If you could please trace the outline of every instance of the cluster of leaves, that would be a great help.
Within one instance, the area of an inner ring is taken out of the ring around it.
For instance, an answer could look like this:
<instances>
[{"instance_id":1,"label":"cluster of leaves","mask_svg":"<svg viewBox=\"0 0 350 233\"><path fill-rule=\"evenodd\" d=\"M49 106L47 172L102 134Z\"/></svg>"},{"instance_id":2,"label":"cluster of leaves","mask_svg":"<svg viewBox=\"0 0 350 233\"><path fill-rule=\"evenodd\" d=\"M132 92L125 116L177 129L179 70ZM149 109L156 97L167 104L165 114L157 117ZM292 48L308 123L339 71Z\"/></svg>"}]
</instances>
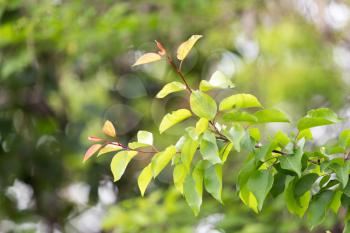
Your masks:
<instances>
[{"instance_id":1,"label":"cluster of leaves","mask_svg":"<svg viewBox=\"0 0 350 233\"><path fill-rule=\"evenodd\" d=\"M137 60L134 66L165 59L179 76L183 82L171 82L165 85L159 92L156 97L163 98L172 93L183 91L188 92L190 109L179 109L165 115L160 123L159 130L161 134L182 121L193 117L197 119L195 125L186 128L178 141L162 150L158 150L153 144L153 134L146 131L138 131L136 142L131 142L126 146L117 141L115 128L110 121L105 122L103 132L113 140L92 137L88 139L98 143L90 147L85 155L84 162L95 154L99 155L110 152L117 152L110 163L115 182L119 180L123 174L129 162L139 153L150 153L154 154L150 163L143 169L138 178L138 186L143 196L152 179L156 178L169 163L173 166L173 176L174 186L183 195L195 214L199 213L202 202L203 190L205 190L222 204L223 166L232 152L249 154L240 170L237 182L237 188L239 196L243 203L257 213L262 210L265 200L269 197L273 198L283 194L288 210L292 213L301 217L306 215L311 228L321 223L329 210L337 213L341 206L348 207L350 203L349 161L350 135L350 130L345 130L341 133L337 142L311 151L307 151L307 144L312 144L313 137L310 128L338 123L342 120L331 109L323 108L311 110L303 117L297 121L296 130L288 135L281 131L267 139L262 140L258 126L265 123L278 122L290 124L289 117L284 113L276 109L265 109L255 96L245 93L231 95L221 100L219 105L207 92L213 89L226 89L234 87L233 82L219 71L215 72L208 81L201 80L198 91L190 87L181 71L181 64L201 35L194 35L178 47L177 58L180 62L178 67L161 43L157 42L158 53L146 53Z\"/></svg>"}]
</instances>

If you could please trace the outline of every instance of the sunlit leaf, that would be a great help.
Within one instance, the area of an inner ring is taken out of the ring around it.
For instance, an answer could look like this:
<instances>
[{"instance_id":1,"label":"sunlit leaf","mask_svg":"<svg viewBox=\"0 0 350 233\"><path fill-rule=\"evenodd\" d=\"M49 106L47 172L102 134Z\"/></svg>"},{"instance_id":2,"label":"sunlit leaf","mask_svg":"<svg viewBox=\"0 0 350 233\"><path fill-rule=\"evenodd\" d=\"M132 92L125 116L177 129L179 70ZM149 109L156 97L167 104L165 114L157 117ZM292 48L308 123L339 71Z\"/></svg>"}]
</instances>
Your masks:
<instances>
[{"instance_id":1,"label":"sunlit leaf","mask_svg":"<svg viewBox=\"0 0 350 233\"><path fill-rule=\"evenodd\" d=\"M116 137L116 131L111 121L108 120L106 121L105 122L102 130L104 134L106 134L108 136L112 137Z\"/></svg>"},{"instance_id":2,"label":"sunlit leaf","mask_svg":"<svg viewBox=\"0 0 350 233\"><path fill-rule=\"evenodd\" d=\"M104 146L99 152L97 156L99 156L103 154L111 152L115 152L123 149L122 147L117 145L112 144L108 144Z\"/></svg>"},{"instance_id":3,"label":"sunlit leaf","mask_svg":"<svg viewBox=\"0 0 350 233\"><path fill-rule=\"evenodd\" d=\"M153 175L152 176L152 171L151 164L148 164L142 171L139 176L138 179L138 186L140 190L142 196L144 196L144 194L149 184L152 179Z\"/></svg>"},{"instance_id":4,"label":"sunlit leaf","mask_svg":"<svg viewBox=\"0 0 350 233\"><path fill-rule=\"evenodd\" d=\"M211 120L214 118L217 112L217 107L216 103L214 99L208 95L200 91L193 91L191 94L190 99L190 103L191 109L197 116Z\"/></svg>"},{"instance_id":5,"label":"sunlit leaf","mask_svg":"<svg viewBox=\"0 0 350 233\"><path fill-rule=\"evenodd\" d=\"M178 47L177 52L177 58L181 61L185 59L190 51L194 45L202 36L203 35L192 35L188 40L184 42Z\"/></svg>"},{"instance_id":6,"label":"sunlit leaf","mask_svg":"<svg viewBox=\"0 0 350 233\"><path fill-rule=\"evenodd\" d=\"M86 161L94 155L102 146L101 144L95 144L91 146L86 152L84 156L83 161L84 162Z\"/></svg>"},{"instance_id":7,"label":"sunlit leaf","mask_svg":"<svg viewBox=\"0 0 350 233\"><path fill-rule=\"evenodd\" d=\"M145 131L139 130L141 131L138 131L137 135L137 139L139 143L147 144L149 145L153 145L153 134L151 132Z\"/></svg>"},{"instance_id":8,"label":"sunlit leaf","mask_svg":"<svg viewBox=\"0 0 350 233\"><path fill-rule=\"evenodd\" d=\"M160 133L162 133L166 130L178 123L188 118L192 115L190 111L186 109L181 109L174 111L165 115L162 120L160 124L159 129Z\"/></svg>"},{"instance_id":9,"label":"sunlit leaf","mask_svg":"<svg viewBox=\"0 0 350 233\"><path fill-rule=\"evenodd\" d=\"M180 163L176 165L175 165L173 173L173 179L175 187L180 193L183 193L183 187L186 177L188 173L188 170L184 164Z\"/></svg>"},{"instance_id":10,"label":"sunlit leaf","mask_svg":"<svg viewBox=\"0 0 350 233\"><path fill-rule=\"evenodd\" d=\"M223 119L228 122L252 122L254 123L258 121L258 118L252 114L246 112L234 111L232 112L226 113L223 115Z\"/></svg>"},{"instance_id":11,"label":"sunlit leaf","mask_svg":"<svg viewBox=\"0 0 350 233\"><path fill-rule=\"evenodd\" d=\"M170 94L171 93L178 92L186 89L186 86L180 82L174 81L167 84L160 90L156 96L156 98L163 98Z\"/></svg>"},{"instance_id":12,"label":"sunlit leaf","mask_svg":"<svg viewBox=\"0 0 350 233\"><path fill-rule=\"evenodd\" d=\"M159 54L155 53L147 53L143 54L141 57L140 56L137 60L132 66L134 66L150 63L161 60L162 58Z\"/></svg>"},{"instance_id":13,"label":"sunlit leaf","mask_svg":"<svg viewBox=\"0 0 350 233\"><path fill-rule=\"evenodd\" d=\"M264 109L259 111L258 111L254 114L256 118L257 118L259 123L278 122L290 122L287 115L284 113L276 109Z\"/></svg>"},{"instance_id":14,"label":"sunlit leaf","mask_svg":"<svg viewBox=\"0 0 350 233\"><path fill-rule=\"evenodd\" d=\"M235 108L245 108L258 107L262 107L262 106L255 96L254 96L250 94L237 94L228 97L222 100L220 104L219 109L221 111L229 110Z\"/></svg>"},{"instance_id":15,"label":"sunlit leaf","mask_svg":"<svg viewBox=\"0 0 350 233\"><path fill-rule=\"evenodd\" d=\"M224 131L224 135L233 143L234 149L238 152L240 152L240 145L241 141L243 138L245 134L244 128L239 124L234 124L232 127Z\"/></svg>"},{"instance_id":16,"label":"sunlit leaf","mask_svg":"<svg viewBox=\"0 0 350 233\"><path fill-rule=\"evenodd\" d=\"M208 119L204 118L200 118L197 122L196 125L195 130L197 134L198 135L202 134L206 129L207 131L208 125Z\"/></svg>"},{"instance_id":17,"label":"sunlit leaf","mask_svg":"<svg viewBox=\"0 0 350 233\"><path fill-rule=\"evenodd\" d=\"M256 198L253 193L249 191L246 185L240 188L239 196L241 200L242 200L244 204L250 208L256 213L258 213L259 212L258 207L258 202Z\"/></svg>"},{"instance_id":18,"label":"sunlit leaf","mask_svg":"<svg viewBox=\"0 0 350 233\"><path fill-rule=\"evenodd\" d=\"M114 179L115 182L119 180L124 173L127 166L133 157L137 155L137 152L135 151L125 151L127 150L119 152L113 157L113 158L110 165L111 169Z\"/></svg>"},{"instance_id":19,"label":"sunlit leaf","mask_svg":"<svg viewBox=\"0 0 350 233\"><path fill-rule=\"evenodd\" d=\"M339 143L338 143L341 147L345 149L349 147L350 147L350 129L347 129L342 131L339 137Z\"/></svg>"},{"instance_id":20,"label":"sunlit leaf","mask_svg":"<svg viewBox=\"0 0 350 233\"><path fill-rule=\"evenodd\" d=\"M223 163L227 160L227 158L231 151L233 147L233 143L229 142L231 143L228 143L221 149L219 154L220 154L221 159Z\"/></svg>"},{"instance_id":21,"label":"sunlit leaf","mask_svg":"<svg viewBox=\"0 0 350 233\"><path fill-rule=\"evenodd\" d=\"M156 153L152 159L152 169L153 177L156 177L167 165L171 160L174 155L176 154L176 150L175 146L171 145L172 146L167 147L164 151Z\"/></svg>"},{"instance_id":22,"label":"sunlit leaf","mask_svg":"<svg viewBox=\"0 0 350 233\"><path fill-rule=\"evenodd\" d=\"M227 77L220 71L217 71L213 73L209 81L203 80L200 83L200 87L198 88L202 91L208 91L215 88L225 89L226 88L231 88L235 87L231 80Z\"/></svg>"},{"instance_id":23,"label":"sunlit leaf","mask_svg":"<svg viewBox=\"0 0 350 233\"><path fill-rule=\"evenodd\" d=\"M192 160L196 152L199 145L199 143L191 138L192 137L186 137L186 139L182 147L181 152L181 159L185 167L189 170L192 162Z\"/></svg>"},{"instance_id":24,"label":"sunlit leaf","mask_svg":"<svg viewBox=\"0 0 350 233\"><path fill-rule=\"evenodd\" d=\"M307 115L299 120L297 124L298 129L301 130L314 127L332 124L337 123L341 121L338 117L336 113L327 108L318 108L320 109L310 110L307 114Z\"/></svg>"}]
</instances>

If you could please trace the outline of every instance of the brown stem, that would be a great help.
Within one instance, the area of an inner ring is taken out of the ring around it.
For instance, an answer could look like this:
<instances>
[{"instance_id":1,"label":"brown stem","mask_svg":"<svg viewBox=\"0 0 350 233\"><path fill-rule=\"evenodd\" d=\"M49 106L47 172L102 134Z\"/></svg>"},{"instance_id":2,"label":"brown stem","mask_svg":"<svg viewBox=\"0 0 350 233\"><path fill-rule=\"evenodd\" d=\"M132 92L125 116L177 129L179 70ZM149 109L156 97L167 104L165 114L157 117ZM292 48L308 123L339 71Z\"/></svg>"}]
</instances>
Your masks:
<instances>
[{"instance_id":1,"label":"brown stem","mask_svg":"<svg viewBox=\"0 0 350 233\"><path fill-rule=\"evenodd\" d=\"M171 57L169 55L165 56L167 57L167 61L171 66L174 70L179 76L182 80L186 87L186 89L190 92L188 93L192 93L192 90L188 84L183 74L182 73L173 61Z\"/></svg>"}]
</instances>

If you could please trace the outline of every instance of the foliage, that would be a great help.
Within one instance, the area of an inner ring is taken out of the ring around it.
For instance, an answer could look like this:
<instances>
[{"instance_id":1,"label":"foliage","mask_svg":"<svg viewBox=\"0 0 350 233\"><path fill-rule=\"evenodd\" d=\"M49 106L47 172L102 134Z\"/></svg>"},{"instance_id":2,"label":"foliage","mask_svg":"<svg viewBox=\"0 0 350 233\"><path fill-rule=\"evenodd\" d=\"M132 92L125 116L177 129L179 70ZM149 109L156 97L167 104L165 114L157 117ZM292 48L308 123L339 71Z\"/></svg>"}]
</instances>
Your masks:
<instances>
[{"instance_id":1,"label":"foliage","mask_svg":"<svg viewBox=\"0 0 350 233\"><path fill-rule=\"evenodd\" d=\"M161 134L186 119L193 119L193 126L186 127L178 141L162 150L158 150L153 144L153 140L145 141L139 137L137 142L130 142L128 146L122 144L117 140L114 134L104 132L108 136L112 136L113 140L99 139L104 145L95 144L94 150L88 150L85 157L90 157L92 152L96 153L102 148L109 145L117 145L123 149L116 153L112 160L111 167L115 182L119 180L130 160L137 154L149 153L154 154L151 163L144 168L139 177L139 189L143 195L152 178L156 178L170 163L174 168L173 173L174 183L179 192L182 193L195 215L199 213L202 203L204 189L217 201L222 202L223 177L230 174L223 174L223 168L231 151L247 154L247 158L240 169L237 182L238 194L243 203L258 213L262 210L267 198L273 196L284 195L287 208L292 213L302 217L306 214L310 228L317 226L324 220L328 211L338 212L341 206L347 208L350 200L348 179L349 173L349 130L344 130L335 144L327 144L318 149L309 150L307 144L312 145L312 135L309 128L337 123L342 120L329 108L322 108L311 110L303 117L297 121L296 130L288 134L280 132L265 140L260 139L260 132L257 126L266 123L278 122L290 124L289 117L284 113L276 109L265 109L257 98L253 95L244 93L232 95L221 100L217 107L217 101L207 93L208 88L192 89L188 83L181 70L182 63L193 46L201 36L194 35L187 41L181 44L176 53L181 65L176 64L161 43L157 42L159 59L154 59L156 53L147 53L139 58L134 65L139 65L165 59L178 75L185 87L179 88L180 85L167 84L157 95L163 97L174 92L183 91L187 92L189 109L182 109L166 114L160 124L159 130ZM215 86L223 89L234 87L224 82L220 82ZM108 126L112 128L107 132L115 132L114 128L107 122ZM153 138L151 133L147 132L148 137ZM130 148L130 144L137 145ZM217 79L213 76L210 80Z\"/></svg>"}]
</instances>

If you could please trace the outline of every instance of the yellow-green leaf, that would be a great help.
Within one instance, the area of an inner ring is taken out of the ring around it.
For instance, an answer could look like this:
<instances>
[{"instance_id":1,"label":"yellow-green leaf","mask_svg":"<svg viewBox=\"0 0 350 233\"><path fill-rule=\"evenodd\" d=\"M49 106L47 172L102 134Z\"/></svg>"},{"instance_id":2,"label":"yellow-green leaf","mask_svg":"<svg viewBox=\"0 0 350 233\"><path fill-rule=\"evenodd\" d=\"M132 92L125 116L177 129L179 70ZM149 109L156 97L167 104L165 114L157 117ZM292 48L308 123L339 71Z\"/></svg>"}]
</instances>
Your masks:
<instances>
[{"instance_id":1,"label":"yellow-green leaf","mask_svg":"<svg viewBox=\"0 0 350 233\"><path fill-rule=\"evenodd\" d=\"M139 176L138 179L138 185L142 196L144 196L144 194L149 184L152 179L152 171L151 164L148 164L142 171Z\"/></svg>"},{"instance_id":2,"label":"yellow-green leaf","mask_svg":"<svg viewBox=\"0 0 350 233\"><path fill-rule=\"evenodd\" d=\"M233 108L245 108L258 107L262 107L261 103L258 101L256 97L250 94L237 94L228 97L222 100L220 104L219 109L221 111L229 110Z\"/></svg>"},{"instance_id":3,"label":"yellow-green leaf","mask_svg":"<svg viewBox=\"0 0 350 233\"><path fill-rule=\"evenodd\" d=\"M99 152L97 156L98 158L101 155L106 153L118 151L123 149L122 147L117 145L112 144L108 144L104 146Z\"/></svg>"},{"instance_id":4,"label":"yellow-green leaf","mask_svg":"<svg viewBox=\"0 0 350 233\"><path fill-rule=\"evenodd\" d=\"M108 136L112 137L116 137L116 131L111 121L108 120L106 121L105 122L102 130L104 134L106 134Z\"/></svg>"},{"instance_id":5,"label":"yellow-green leaf","mask_svg":"<svg viewBox=\"0 0 350 233\"><path fill-rule=\"evenodd\" d=\"M181 163L175 165L173 172L173 179L175 187L182 195L183 193L183 187L186 177L188 173L188 169L186 169L185 165Z\"/></svg>"},{"instance_id":6,"label":"yellow-green leaf","mask_svg":"<svg viewBox=\"0 0 350 233\"><path fill-rule=\"evenodd\" d=\"M196 125L195 130L197 134L197 135L201 135L208 127L208 119L204 118L201 118L197 121Z\"/></svg>"},{"instance_id":7,"label":"yellow-green leaf","mask_svg":"<svg viewBox=\"0 0 350 233\"><path fill-rule=\"evenodd\" d=\"M178 123L188 118L192 115L190 111L186 109L181 109L174 111L165 115L162 120L160 124L159 129L160 133L162 133L166 130Z\"/></svg>"},{"instance_id":8,"label":"yellow-green leaf","mask_svg":"<svg viewBox=\"0 0 350 233\"><path fill-rule=\"evenodd\" d=\"M167 165L171 160L172 158L176 153L176 147L172 145L165 149L165 151L160 152L154 155L153 159L152 160L152 172L154 177L158 176L158 175Z\"/></svg>"},{"instance_id":9,"label":"yellow-green leaf","mask_svg":"<svg viewBox=\"0 0 350 233\"><path fill-rule=\"evenodd\" d=\"M163 98L170 94L171 93L178 92L186 89L186 86L179 82L175 81L167 84L160 90L156 96L156 98Z\"/></svg>"},{"instance_id":10,"label":"yellow-green leaf","mask_svg":"<svg viewBox=\"0 0 350 233\"><path fill-rule=\"evenodd\" d=\"M118 152L113 158L111 162L111 170L114 177L114 181L118 181L121 177L125 171L126 168L128 164L131 160L137 153L136 151L120 151L122 152Z\"/></svg>"},{"instance_id":11,"label":"yellow-green leaf","mask_svg":"<svg viewBox=\"0 0 350 233\"><path fill-rule=\"evenodd\" d=\"M141 143L151 145L153 145L153 134L151 132L140 130L139 132L138 130L137 136L138 142Z\"/></svg>"},{"instance_id":12,"label":"yellow-green leaf","mask_svg":"<svg viewBox=\"0 0 350 233\"><path fill-rule=\"evenodd\" d=\"M217 107L216 103L214 99L208 95L200 91L193 91L191 94L190 99L190 103L191 109L197 116L211 120L214 118L217 112Z\"/></svg>"},{"instance_id":13,"label":"yellow-green leaf","mask_svg":"<svg viewBox=\"0 0 350 233\"><path fill-rule=\"evenodd\" d=\"M177 52L177 57L180 61L184 60L194 45L202 36L203 35L192 35L188 40L184 42L178 47Z\"/></svg>"},{"instance_id":14,"label":"yellow-green leaf","mask_svg":"<svg viewBox=\"0 0 350 233\"><path fill-rule=\"evenodd\" d=\"M215 88L225 89L226 88L231 88L235 87L231 80L227 77L220 71L217 71L213 73L209 80L210 81L204 80L203 79L200 83L200 87L198 88L202 91L208 91Z\"/></svg>"},{"instance_id":15,"label":"yellow-green leaf","mask_svg":"<svg viewBox=\"0 0 350 233\"><path fill-rule=\"evenodd\" d=\"M160 60L161 60L162 57L159 54L155 53L147 53L143 54L141 57L140 56L137 60L132 66L135 66L149 63L154 62Z\"/></svg>"}]
</instances>

